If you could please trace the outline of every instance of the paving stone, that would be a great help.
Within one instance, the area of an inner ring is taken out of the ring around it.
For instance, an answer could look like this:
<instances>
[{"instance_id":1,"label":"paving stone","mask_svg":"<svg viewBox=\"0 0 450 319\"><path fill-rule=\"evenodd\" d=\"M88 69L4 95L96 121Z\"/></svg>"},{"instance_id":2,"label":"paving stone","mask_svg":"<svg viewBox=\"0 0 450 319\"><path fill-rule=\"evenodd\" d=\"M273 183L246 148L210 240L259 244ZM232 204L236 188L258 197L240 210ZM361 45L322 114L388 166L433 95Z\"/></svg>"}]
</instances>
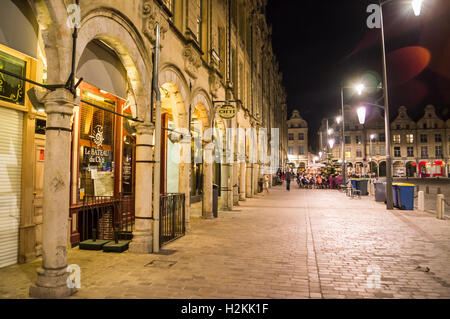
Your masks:
<instances>
[{"instance_id":1,"label":"paving stone","mask_svg":"<svg viewBox=\"0 0 450 319\"><path fill-rule=\"evenodd\" d=\"M191 218L191 231L184 237L163 248L176 252L170 255L137 255L127 252L117 255L71 249L68 254L69 264L77 264L81 267L82 287L72 298L271 298L283 299L326 298L332 299L358 298L450 298L450 220L440 221L429 214L403 211L386 211L383 204L374 202L372 197L364 197L359 200L350 200L341 192L330 190L301 190L294 187L290 193L275 187L268 195L240 203L239 212L220 212L220 218L213 220ZM36 269L42 263L39 259L28 264L12 266L0 269L0 298L28 298L28 288L36 279ZM172 267L145 267L151 262L156 260L161 264L174 263ZM417 270L418 266L431 268L428 273ZM378 283L379 287L368 287Z\"/></svg>"}]
</instances>

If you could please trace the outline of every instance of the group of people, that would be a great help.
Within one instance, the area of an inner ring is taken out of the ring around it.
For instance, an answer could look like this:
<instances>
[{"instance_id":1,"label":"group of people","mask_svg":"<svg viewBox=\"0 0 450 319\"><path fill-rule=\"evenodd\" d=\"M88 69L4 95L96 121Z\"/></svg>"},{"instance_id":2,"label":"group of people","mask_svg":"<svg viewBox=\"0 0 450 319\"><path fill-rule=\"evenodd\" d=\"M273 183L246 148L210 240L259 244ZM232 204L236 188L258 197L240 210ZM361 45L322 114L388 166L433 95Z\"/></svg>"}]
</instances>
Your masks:
<instances>
[{"instance_id":1,"label":"group of people","mask_svg":"<svg viewBox=\"0 0 450 319\"><path fill-rule=\"evenodd\" d=\"M290 184L292 180L295 180L300 188L321 189L331 189L335 188L342 183L342 175L330 175L320 172L315 174L300 172L295 173L291 170L284 171L283 173L280 169L277 174L278 180L286 182L286 189L290 192Z\"/></svg>"}]
</instances>

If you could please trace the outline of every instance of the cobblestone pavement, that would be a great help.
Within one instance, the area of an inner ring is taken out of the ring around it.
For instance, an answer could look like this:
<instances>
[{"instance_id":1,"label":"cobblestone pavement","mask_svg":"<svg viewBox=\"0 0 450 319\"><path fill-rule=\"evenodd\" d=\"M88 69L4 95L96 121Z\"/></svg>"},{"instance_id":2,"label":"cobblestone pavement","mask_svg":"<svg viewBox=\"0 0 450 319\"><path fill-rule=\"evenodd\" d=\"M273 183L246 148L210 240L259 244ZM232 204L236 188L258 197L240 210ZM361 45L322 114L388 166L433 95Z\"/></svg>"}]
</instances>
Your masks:
<instances>
[{"instance_id":1,"label":"cobblestone pavement","mask_svg":"<svg viewBox=\"0 0 450 319\"><path fill-rule=\"evenodd\" d=\"M81 266L81 289L72 298L440 298L450 298L450 220L437 220L427 213L399 211L387 212L382 204L374 202L372 198L350 199L340 192L331 190L301 190L294 187L289 193L279 188L272 189L270 194L248 200L231 212L222 212L217 220L192 219L192 231L182 238L166 246L162 255L109 254L72 249L69 254L69 263ZM35 279L40 260L30 263L0 269L0 298L26 298L29 286Z\"/></svg>"}]
</instances>

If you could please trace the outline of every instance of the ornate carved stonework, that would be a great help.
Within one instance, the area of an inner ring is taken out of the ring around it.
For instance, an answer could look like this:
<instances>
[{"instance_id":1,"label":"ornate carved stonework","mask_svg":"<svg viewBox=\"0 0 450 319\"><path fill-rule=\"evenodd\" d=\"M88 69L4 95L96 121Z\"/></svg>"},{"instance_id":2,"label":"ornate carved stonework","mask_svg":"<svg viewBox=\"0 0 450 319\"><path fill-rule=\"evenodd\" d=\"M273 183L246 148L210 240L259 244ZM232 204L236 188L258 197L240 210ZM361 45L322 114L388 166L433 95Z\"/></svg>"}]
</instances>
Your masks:
<instances>
[{"instance_id":1,"label":"ornate carved stonework","mask_svg":"<svg viewBox=\"0 0 450 319\"><path fill-rule=\"evenodd\" d=\"M218 92L220 88L221 85L219 76L215 70L210 70L209 75L209 80L210 90L213 97L216 98L218 97Z\"/></svg>"},{"instance_id":2,"label":"ornate carved stonework","mask_svg":"<svg viewBox=\"0 0 450 319\"><path fill-rule=\"evenodd\" d=\"M156 41L156 35L155 30L158 20L158 16L160 13L158 7L154 3L154 1L146 1L143 5L143 32L153 45ZM168 26L167 22L165 18L159 19L161 22L161 40L163 40L166 32L168 31Z\"/></svg>"},{"instance_id":3,"label":"ornate carved stonework","mask_svg":"<svg viewBox=\"0 0 450 319\"><path fill-rule=\"evenodd\" d=\"M202 64L200 53L198 52L196 48L194 48L192 43L188 43L185 47L183 52L185 63L185 70L192 78L196 79L199 75L197 73Z\"/></svg>"}]
</instances>

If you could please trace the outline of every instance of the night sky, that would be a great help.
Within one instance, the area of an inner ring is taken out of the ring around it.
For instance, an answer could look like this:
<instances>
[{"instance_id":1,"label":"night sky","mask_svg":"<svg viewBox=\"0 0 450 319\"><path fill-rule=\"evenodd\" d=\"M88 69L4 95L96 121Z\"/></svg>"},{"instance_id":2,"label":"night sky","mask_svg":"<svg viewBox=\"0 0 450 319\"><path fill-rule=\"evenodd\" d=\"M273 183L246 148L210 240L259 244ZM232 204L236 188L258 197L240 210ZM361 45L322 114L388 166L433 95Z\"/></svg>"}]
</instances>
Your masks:
<instances>
[{"instance_id":1,"label":"night sky","mask_svg":"<svg viewBox=\"0 0 450 319\"><path fill-rule=\"evenodd\" d=\"M378 1L354 0L325 1L309 0L294 1L290 0L269 0L266 13L268 20L273 29L272 39L274 51L278 58L283 76L283 83L287 91L288 115L295 109L299 109L302 116L310 123L310 144L314 151L317 143L317 131L323 117L333 117L340 112L340 82L347 86L362 80L381 78L382 70L380 29L369 29L366 24L369 14L365 11L368 5ZM408 109L408 114L416 121L423 115L424 107L429 104L435 105L438 113L443 119L448 119L450 114L450 0L424 0L421 16L415 17L409 0L395 0L383 7L387 53L389 100L391 111L391 120L396 116L398 107L404 104ZM346 103L355 103L352 91L346 91ZM373 101L377 96L372 95L364 98Z\"/></svg>"}]
</instances>

